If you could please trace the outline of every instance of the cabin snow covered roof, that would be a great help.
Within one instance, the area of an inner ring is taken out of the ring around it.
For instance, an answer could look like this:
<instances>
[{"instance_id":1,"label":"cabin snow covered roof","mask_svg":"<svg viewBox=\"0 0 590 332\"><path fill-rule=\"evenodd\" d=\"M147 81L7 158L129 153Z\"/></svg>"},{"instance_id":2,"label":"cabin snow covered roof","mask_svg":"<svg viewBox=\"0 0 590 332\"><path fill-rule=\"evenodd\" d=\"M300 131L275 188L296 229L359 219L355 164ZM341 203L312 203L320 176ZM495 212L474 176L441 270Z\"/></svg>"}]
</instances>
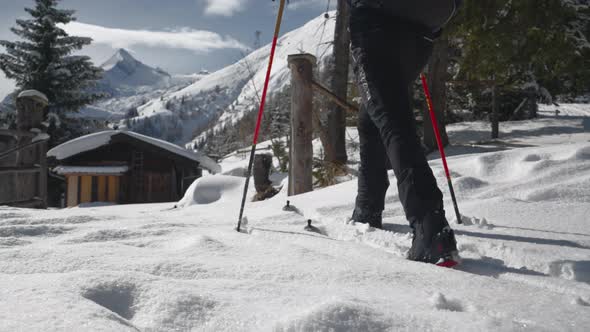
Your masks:
<instances>
[{"instance_id":1,"label":"cabin snow covered roof","mask_svg":"<svg viewBox=\"0 0 590 332\"><path fill-rule=\"evenodd\" d=\"M117 130L109 130L95 133L80 137L62 144L48 151L47 156L56 158L58 160L63 160L75 155L85 152L90 151L109 144L114 136L121 135L126 135L152 145L197 162L204 168L213 173L217 173L221 172L221 166L207 156L186 149L174 144L158 139L139 134L131 131Z\"/></svg>"}]
</instances>

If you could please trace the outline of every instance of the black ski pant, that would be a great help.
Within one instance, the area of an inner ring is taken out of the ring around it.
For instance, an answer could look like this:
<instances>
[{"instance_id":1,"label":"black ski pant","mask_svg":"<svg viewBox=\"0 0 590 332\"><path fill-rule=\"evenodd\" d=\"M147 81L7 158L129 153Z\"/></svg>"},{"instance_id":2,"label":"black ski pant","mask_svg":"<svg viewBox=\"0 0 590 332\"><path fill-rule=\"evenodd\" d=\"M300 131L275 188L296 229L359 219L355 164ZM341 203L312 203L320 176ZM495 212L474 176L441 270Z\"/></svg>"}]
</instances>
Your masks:
<instances>
[{"instance_id":1,"label":"black ski pant","mask_svg":"<svg viewBox=\"0 0 590 332\"><path fill-rule=\"evenodd\" d=\"M375 212L383 212L385 195L389 185L387 173L388 163L392 167L397 178L399 197L409 221L421 220L427 212L442 208L442 194L438 187L432 171L428 165L418 134L410 96L410 88L427 62L432 52L432 37L429 29L418 24L393 17L373 9L352 9L350 26L352 50L355 75L363 102L358 118L358 127L360 138L360 164L356 208L362 211Z\"/></svg>"}]
</instances>

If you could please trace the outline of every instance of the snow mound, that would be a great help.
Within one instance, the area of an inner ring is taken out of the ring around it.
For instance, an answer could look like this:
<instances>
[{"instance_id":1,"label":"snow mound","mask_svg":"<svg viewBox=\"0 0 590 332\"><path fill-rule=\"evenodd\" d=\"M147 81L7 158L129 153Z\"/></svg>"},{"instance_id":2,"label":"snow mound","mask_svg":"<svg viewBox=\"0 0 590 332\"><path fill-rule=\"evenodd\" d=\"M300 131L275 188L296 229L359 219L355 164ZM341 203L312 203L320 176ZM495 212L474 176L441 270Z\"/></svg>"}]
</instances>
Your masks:
<instances>
[{"instance_id":1,"label":"snow mound","mask_svg":"<svg viewBox=\"0 0 590 332\"><path fill-rule=\"evenodd\" d=\"M203 205L210 204L221 201L226 201L238 198L241 194L241 190L245 180L244 178L219 175L217 176L200 178L193 183L186 192L182 200L178 203L178 207L186 207L194 205Z\"/></svg>"},{"instance_id":2,"label":"snow mound","mask_svg":"<svg viewBox=\"0 0 590 332\"><path fill-rule=\"evenodd\" d=\"M23 237L48 236L56 236L64 233L72 229L71 228L63 227L52 226L42 225L37 226L0 226L0 238L5 237L16 237L14 238Z\"/></svg>"},{"instance_id":3,"label":"snow mound","mask_svg":"<svg viewBox=\"0 0 590 332\"><path fill-rule=\"evenodd\" d=\"M457 191L468 191L472 190L479 189L488 185L488 183L477 178L473 177L461 177L456 180L455 181L454 185Z\"/></svg>"},{"instance_id":4,"label":"snow mound","mask_svg":"<svg viewBox=\"0 0 590 332\"><path fill-rule=\"evenodd\" d=\"M283 323L278 323L273 329L273 331L303 332L308 331L340 331L344 332L349 331L385 331L390 329L390 323L380 314L375 312L374 308L352 302L340 301L336 301L320 305L302 314Z\"/></svg>"},{"instance_id":5,"label":"snow mound","mask_svg":"<svg viewBox=\"0 0 590 332\"><path fill-rule=\"evenodd\" d=\"M10 247L21 246L31 244L31 242L18 239L14 237L9 237L5 238L0 238L0 248L5 247Z\"/></svg>"}]
</instances>

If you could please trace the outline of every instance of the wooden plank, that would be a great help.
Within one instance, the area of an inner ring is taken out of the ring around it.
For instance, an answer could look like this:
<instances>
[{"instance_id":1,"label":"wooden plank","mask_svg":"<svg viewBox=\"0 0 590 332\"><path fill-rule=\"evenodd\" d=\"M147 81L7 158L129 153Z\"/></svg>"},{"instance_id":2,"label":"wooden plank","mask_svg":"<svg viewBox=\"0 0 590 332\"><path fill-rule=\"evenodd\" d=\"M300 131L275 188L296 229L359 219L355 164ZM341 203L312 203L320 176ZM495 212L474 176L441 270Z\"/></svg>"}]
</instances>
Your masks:
<instances>
[{"instance_id":1,"label":"wooden plank","mask_svg":"<svg viewBox=\"0 0 590 332\"><path fill-rule=\"evenodd\" d=\"M151 172L149 173L145 173L146 175L145 174L148 183L147 196L147 202L152 202L152 195L153 191L152 187L153 181L152 173Z\"/></svg>"},{"instance_id":2,"label":"wooden plank","mask_svg":"<svg viewBox=\"0 0 590 332\"><path fill-rule=\"evenodd\" d=\"M47 141L43 144L38 145L38 156L39 164L42 170L39 174L38 179L38 183L39 197L43 200L45 209L48 205L48 167L46 155L47 155L48 148Z\"/></svg>"},{"instance_id":3,"label":"wooden plank","mask_svg":"<svg viewBox=\"0 0 590 332\"><path fill-rule=\"evenodd\" d=\"M78 205L78 185L79 177L77 176L67 176L67 207L74 207Z\"/></svg>"},{"instance_id":4,"label":"wooden plank","mask_svg":"<svg viewBox=\"0 0 590 332\"><path fill-rule=\"evenodd\" d=\"M13 174L0 174L0 205L4 205L9 202L14 201L16 196L16 185L17 177Z\"/></svg>"},{"instance_id":5,"label":"wooden plank","mask_svg":"<svg viewBox=\"0 0 590 332\"><path fill-rule=\"evenodd\" d=\"M0 136L4 136L23 137L32 137L30 138L37 136L37 135L38 134L27 131L12 130L6 129L0 129Z\"/></svg>"},{"instance_id":6,"label":"wooden plank","mask_svg":"<svg viewBox=\"0 0 590 332\"><path fill-rule=\"evenodd\" d=\"M108 202L116 203L118 202L119 186L120 182L119 181L119 177L115 176L109 176L108 179Z\"/></svg>"},{"instance_id":7,"label":"wooden plank","mask_svg":"<svg viewBox=\"0 0 590 332\"><path fill-rule=\"evenodd\" d=\"M98 200L101 202L107 202L108 195L107 188L107 177L105 176L98 176Z\"/></svg>"},{"instance_id":8,"label":"wooden plank","mask_svg":"<svg viewBox=\"0 0 590 332\"><path fill-rule=\"evenodd\" d=\"M0 167L0 174L17 174L34 173L38 173L42 171L42 167L24 167L20 168L16 167Z\"/></svg>"},{"instance_id":9,"label":"wooden plank","mask_svg":"<svg viewBox=\"0 0 590 332\"><path fill-rule=\"evenodd\" d=\"M81 190L80 203L88 203L92 202L92 176L82 176L81 179Z\"/></svg>"},{"instance_id":10,"label":"wooden plank","mask_svg":"<svg viewBox=\"0 0 590 332\"><path fill-rule=\"evenodd\" d=\"M37 179L37 175L33 173L15 173L16 180L16 184L13 199L16 201L26 201L36 197L38 192L37 186L38 182Z\"/></svg>"},{"instance_id":11,"label":"wooden plank","mask_svg":"<svg viewBox=\"0 0 590 332\"><path fill-rule=\"evenodd\" d=\"M360 112L358 108L350 104L346 101L342 99L325 87L319 83L313 80L311 82L314 89L322 94L331 100L339 106L345 109L350 112L356 113Z\"/></svg>"}]
</instances>

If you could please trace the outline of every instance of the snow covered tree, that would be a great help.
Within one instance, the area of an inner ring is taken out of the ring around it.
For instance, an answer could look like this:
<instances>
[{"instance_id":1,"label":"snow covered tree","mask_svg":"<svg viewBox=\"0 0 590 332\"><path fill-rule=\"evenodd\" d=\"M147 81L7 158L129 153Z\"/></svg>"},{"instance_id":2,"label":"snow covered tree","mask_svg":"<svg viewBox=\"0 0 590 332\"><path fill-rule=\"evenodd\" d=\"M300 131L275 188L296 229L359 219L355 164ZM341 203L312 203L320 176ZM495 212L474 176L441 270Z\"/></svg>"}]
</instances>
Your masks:
<instances>
[{"instance_id":1,"label":"snow covered tree","mask_svg":"<svg viewBox=\"0 0 590 332\"><path fill-rule=\"evenodd\" d=\"M553 95L566 92L584 92L590 82L590 45L588 41L590 30L589 5L587 0L466 0L460 16L456 37L461 38L463 56L460 64L461 68L459 78L467 80L495 80L497 85L513 88L540 87L539 92L545 88Z\"/></svg>"},{"instance_id":2,"label":"snow covered tree","mask_svg":"<svg viewBox=\"0 0 590 332\"><path fill-rule=\"evenodd\" d=\"M74 11L57 8L59 0L35 0L35 8L24 8L32 19L16 19L16 26L10 30L21 39L15 42L0 40L0 45L6 49L6 54L0 54L0 68L8 78L16 81L16 85L20 90L33 89L43 92L50 99L50 111L64 116L68 112L77 111L83 106L90 104L100 98L100 94L91 92L90 88L101 78L102 70L92 64L89 57L70 55L93 41L89 38L70 36L58 25L68 23L75 20Z\"/></svg>"}]
</instances>

